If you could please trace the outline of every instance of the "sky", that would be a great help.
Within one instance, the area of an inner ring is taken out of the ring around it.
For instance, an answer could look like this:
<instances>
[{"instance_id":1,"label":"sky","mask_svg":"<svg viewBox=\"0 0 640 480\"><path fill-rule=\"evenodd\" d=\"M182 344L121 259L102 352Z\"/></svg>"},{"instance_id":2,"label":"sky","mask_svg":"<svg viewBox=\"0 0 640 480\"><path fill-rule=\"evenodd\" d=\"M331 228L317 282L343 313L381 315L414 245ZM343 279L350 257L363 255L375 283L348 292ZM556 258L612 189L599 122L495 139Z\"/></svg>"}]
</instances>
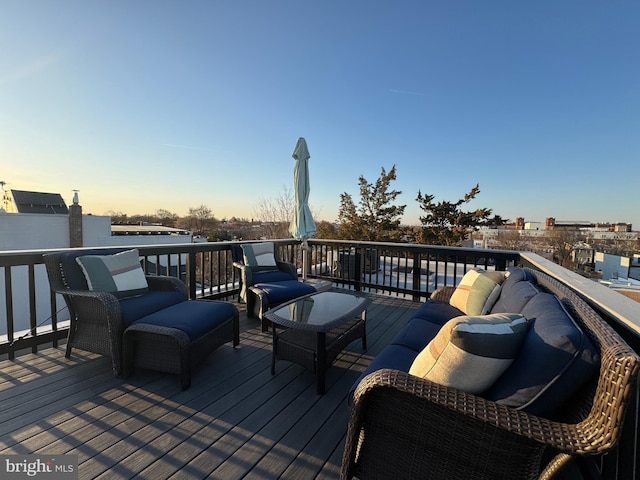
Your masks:
<instances>
[{"instance_id":1,"label":"sky","mask_svg":"<svg viewBox=\"0 0 640 480\"><path fill-rule=\"evenodd\" d=\"M342 192L359 201L358 177L374 182L395 165L398 179L390 186L402 192L395 203L406 206L403 224L419 224L418 192L435 196L436 201L457 201L477 183L481 193L463 209L490 208L504 219L544 222L546 216L561 221L627 222L640 231L640 0L543 0L532 2L505 0L328 0L324 1L292 0L0 0L0 179L11 189L60 193L69 205L76 189L85 213L148 214L163 208L184 217L189 209L207 205L218 219L256 217L258 202L278 198L293 185L293 153L298 136L306 138L310 154L311 207L317 220L336 221Z\"/></svg>"}]
</instances>

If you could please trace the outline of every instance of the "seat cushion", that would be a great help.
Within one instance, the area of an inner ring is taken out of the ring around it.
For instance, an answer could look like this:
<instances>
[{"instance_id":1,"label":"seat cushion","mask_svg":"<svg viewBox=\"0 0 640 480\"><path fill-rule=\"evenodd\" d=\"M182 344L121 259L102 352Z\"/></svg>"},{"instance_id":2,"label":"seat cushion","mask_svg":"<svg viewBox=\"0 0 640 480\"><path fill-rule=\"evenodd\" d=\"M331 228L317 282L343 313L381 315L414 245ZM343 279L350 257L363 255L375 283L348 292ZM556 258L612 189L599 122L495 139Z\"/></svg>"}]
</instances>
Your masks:
<instances>
[{"instance_id":1,"label":"seat cushion","mask_svg":"<svg viewBox=\"0 0 640 480\"><path fill-rule=\"evenodd\" d=\"M263 272L252 274L252 281L254 285L258 283L273 283L293 280L297 280L297 278L286 272L279 270L275 271Z\"/></svg>"},{"instance_id":2,"label":"seat cushion","mask_svg":"<svg viewBox=\"0 0 640 480\"><path fill-rule=\"evenodd\" d=\"M516 357L529 327L529 323L526 318L519 314L502 313L482 316L462 316L454 318L445 324L427 346L419 353L409 369L410 374L450 387L470 393L478 394L486 391L510 365Z\"/></svg>"},{"instance_id":3,"label":"seat cushion","mask_svg":"<svg viewBox=\"0 0 640 480\"><path fill-rule=\"evenodd\" d=\"M137 324L141 323L179 329L188 335L189 339L193 342L197 340L206 334L227 322L232 320L236 312L236 307L231 303L219 301L197 300L186 300L136 320L133 324Z\"/></svg>"},{"instance_id":4,"label":"seat cushion","mask_svg":"<svg viewBox=\"0 0 640 480\"><path fill-rule=\"evenodd\" d=\"M373 372L382 369L393 369L406 372L407 373L417 354L416 350L400 345L396 345L392 344L387 346L376 356L365 370L354 383L351 388L348 398L350 404L353 398L353 394L358 385L364 377Z\"/></svg>"},{"instance_id":5,"label":"seat cushion","mask_svg":"<svg viewBox=\"0 0 640 480\"><path fill-rule=\"evenodd\" d=\"M316 290L310 285L294 280L287 280L287 281L268 283L262 283L254 284L254 287L259 289L266 294L269 302L269 306L272 307L279 304L307 294L314 293Z\"/></svg>"},{"instance_id":6,"label":"seat cushion","mask_svg":"<svg viewBox=\"0 0 640 480\"><path fill-rule=\"evenodd\" d=\"M556 296L540 291L526 304L521 313L533 322L522 346L520 353L515 361L484 396L488 399L514 407L535 415L546 416L552 414L555 408L560 406L592 376L598 372L599 364L599 355L585 334L581 330Z\"/></svg>"},{"instance_id":7,"label":"seat cushion","mask_svg":"<svg viewBox=\"0 0 640 480\"><path fill-rule=\"evenodd\" d=\"M500 294L501 285L505 278L505 272L497 271L486 271L478 269L474 269L468 271L463 277L450 298L449 303L460 310L466 315L483 315L488 313Z\"/></svg>"},{"instance_id":8,"label":"seat cushion","mask_svg":"<svg viewBox=\"0 0 640 480\"><path fill-rule=\"evenodd\" d=\"M150 291L144 295L122 299L120 302L121 312L124 329L137 320L153 313L157 311L185 301L185 297L180 291Z\"/></svg>"},{"instance_id":9,"label":"seat cushion","mask_svg":"<svg viewBox=\"0 0 640 480\"><path fill-rule=\"evenodd\" d=\"M394 338L390 343L393 344L407 347L415 351L416 353L422 351L427 344L433 339L440 329L439 325L423 319L414 317Z\"/></svg>"}]
</instances>

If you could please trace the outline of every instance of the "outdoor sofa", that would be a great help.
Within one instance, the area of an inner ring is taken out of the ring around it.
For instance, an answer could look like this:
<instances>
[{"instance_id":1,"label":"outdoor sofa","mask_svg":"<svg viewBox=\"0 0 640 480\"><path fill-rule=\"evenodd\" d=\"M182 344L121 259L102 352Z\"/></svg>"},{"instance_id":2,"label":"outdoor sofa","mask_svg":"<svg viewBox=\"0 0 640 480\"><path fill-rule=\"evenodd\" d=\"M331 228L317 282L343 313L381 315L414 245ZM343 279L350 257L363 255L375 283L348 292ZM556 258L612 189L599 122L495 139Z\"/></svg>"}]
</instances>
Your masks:
<instances>
[{"instance_id":1,"label":"outdoor sofa","mask_svg":"<svg viewBox=\"0 0 640 480\"><path fill-rule=\"evenodd\" d=\"M117 376L129 377L135 367L180 374L182 389L190 387L192 369L216 348L224 343L232 342L234 347L239 344L239 314L236 306L228 302L204 300L188 300L186 285L178 278L166 276L144 275L137 249L112 248L95 250L79 249L52 253L43 255L52 291L64 297L70 316L70 325L66 348L66 357L70 357L73 347L111 357L113 373Z\"/></svg>"},{"instance_id":2,"label":"outdoor sofa","mask_svg":"<svg viewBox=\"0 0 640 480\"><path fill-rule=\"evenodd\" d=\"M551 277L541 272L522 268L510 268L506 277L480 307L481 313L462 311L470 306L473 288L463 279L458 287L444 287L435 291L403 329L376 357L354 385L350 393L351 412L340 478L383 479L391 478L416 479L515 479L552 478L573 456L601 454L610 450L619 438L626 408L633 397L639 362L638 355L582 299ZM465 337L464 329L477 333L467 322L488 315L492 318L506 317L512 321L509 337L516 337L515 348L495 356L498 347L494 346L486 352L468 352L483 345ZM477 380L491 370L492 366L501 365L487 385L477 385ZM454 335L449 328L455 324L462 331ZM478 360L488 364L475 368L474 363ZM527 320L524 330L521 321L515 313ZM483 279L495 274L480 274ZM469 384L456 387L459 382Z\"/></svg>"}]
</instances>

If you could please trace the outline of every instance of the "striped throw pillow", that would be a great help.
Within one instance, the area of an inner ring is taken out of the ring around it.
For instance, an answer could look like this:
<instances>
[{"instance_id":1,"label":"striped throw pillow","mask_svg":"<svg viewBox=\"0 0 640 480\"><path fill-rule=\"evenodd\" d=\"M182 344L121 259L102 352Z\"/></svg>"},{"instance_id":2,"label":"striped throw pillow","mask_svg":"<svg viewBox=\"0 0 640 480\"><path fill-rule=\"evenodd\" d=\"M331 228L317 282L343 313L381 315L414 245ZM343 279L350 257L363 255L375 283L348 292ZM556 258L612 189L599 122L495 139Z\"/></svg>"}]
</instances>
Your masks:
<instances>
[{"instance_id":1,"label":"striped throw pillow","mask_svg":"<svg viewBox=\"0 0 640 480\"><path fill-rule=\"evenodd\" d=\"M408 373L446 386L455 388L470 393L477 394L486 391L514 361L523 343L529 327L529 322L521 314L500 313L484 316L459 316L447 322L432 340L416 357Z\"/></svg>"},{"instance_id":2,"label":"striped throw pillow","mask_svg":"<svg viewBox=\"0 0 640 480\"><path fill-rule=\"evenodd\" d=\"M254 272L274 271L278 269L274 254L274 246L272 242L263 242L265 243L247 244L242 246L244 263Z\"/></svg>"},{"instance_id":3,"label":"striped throw pillow","mask_svg":"<svg viewBox=\"0 0 640 480\"><path fill-rule=\"evenodd\" d=\"M76 260L83 272L90 291L102 291L111 293L120 298L129 297L144 294L148 291L148 285L140 263L139 254L137 248L112 255L94 255L78 256Z\"/></svg>"},{"instance_id":4,"label":"striped throw pillow","mask_svg":"<svg viewBox=\"0 0 640 480\"><path fill-rule=\"evenodd\" d=\"M449 303L467 315L484 315L488 313L500 295L501 286L506 277L505 272L499 271L487 271L476 269L467 272L451 296Z\"/></svg>"}]
</instances>

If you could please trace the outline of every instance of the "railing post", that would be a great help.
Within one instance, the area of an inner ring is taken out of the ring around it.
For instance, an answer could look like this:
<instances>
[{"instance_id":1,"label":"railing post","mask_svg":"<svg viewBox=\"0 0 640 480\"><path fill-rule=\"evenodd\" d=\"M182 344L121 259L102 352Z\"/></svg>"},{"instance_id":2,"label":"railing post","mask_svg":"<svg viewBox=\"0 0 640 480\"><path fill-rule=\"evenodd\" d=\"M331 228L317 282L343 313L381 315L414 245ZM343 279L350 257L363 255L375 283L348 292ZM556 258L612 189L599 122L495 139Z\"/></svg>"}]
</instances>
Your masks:
<instances>
[{"instance_id":1,"label":"railing post","mask_svg":"<svg viewBox=\"0 0 640 480\"><path fill-rule=\"evenodd\" d=\"M188 253L187 272L187 276L188 280L187 284L189 297L191 299L196 299L196 254L193 250Z\"/></svg>"},{"instance_id":2,"label":"railing post","mask_svg":"<svg viewBox=\"0 0 640 480\"><path fill-rule=\"evenodd\" d=\"M412 282L413 291L412 298L413 301L418 302L422 299L420 294L421 290L421 255L418 251L413 253ZM428 275L427 278L427 286L426 290L428 290Z\"/></svg>"},{"instance_id":3,"label":"railing post","mask_svg":"<svg viewBox=\"0 0 640 480\"><path fill-rule=\"evenodd\" d=\"M362 279L364 274L363 272L362 257L363 247L355 247L354 272L354 287L355 291L361 291L362 285Z\"/></svg>"}]
</instances>

